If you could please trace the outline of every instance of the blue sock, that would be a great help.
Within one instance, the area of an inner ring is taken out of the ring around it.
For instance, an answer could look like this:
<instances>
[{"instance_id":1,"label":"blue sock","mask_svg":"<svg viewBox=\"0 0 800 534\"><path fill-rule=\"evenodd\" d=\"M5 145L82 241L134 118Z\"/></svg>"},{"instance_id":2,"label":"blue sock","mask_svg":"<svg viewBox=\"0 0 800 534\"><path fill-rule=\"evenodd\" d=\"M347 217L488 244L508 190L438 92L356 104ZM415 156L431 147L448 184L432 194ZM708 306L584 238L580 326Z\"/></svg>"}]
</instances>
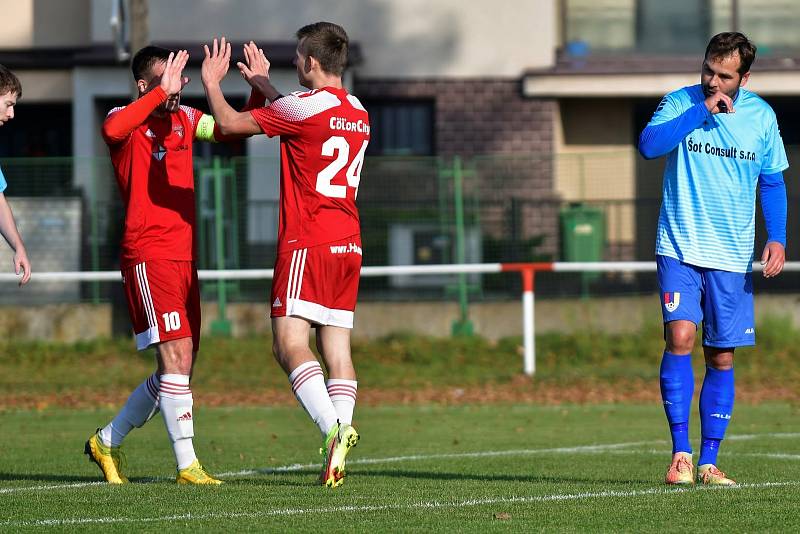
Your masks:
<instances>
[{"instance_id":1,"label":"blue sock","mask_svg":"<svg viewBox=\"0 0 800 534\"><path fill-rule=\"evenodd\" d=\"M734 369L720 370L707 366L699 403L699 407L701 422L702 446L698 465L711 464L716 465L719 445L724 436L732 414L735 394L734 383Z\"/></svg>"},{"instance_id":2,"label":"blue sock","mask_svg":"<svg viewBox=\"0 0 800 534\"><path fill-rule=\"evenodd\" d=\"M667 419L669 423L673 444L673 454L677 452L684 452L691 453L692 449L688 438L688 424L694 388L694 377L691 362L691 354L678 355L665 351L663 355L660 370L660 383L662 398Z\"/></svg>"},{"instance_id":3,"label":"blue sock","mask_svg":"<svg viewBox=\"0 0 800 534\"><path fill-rule=\"evenodd\" d=\"M700 459L697 465L711 464L716 465L719 446L721 441L720 439L710 438L703 438L701 444L701 450Z\"/></svg>"}]
</instances>

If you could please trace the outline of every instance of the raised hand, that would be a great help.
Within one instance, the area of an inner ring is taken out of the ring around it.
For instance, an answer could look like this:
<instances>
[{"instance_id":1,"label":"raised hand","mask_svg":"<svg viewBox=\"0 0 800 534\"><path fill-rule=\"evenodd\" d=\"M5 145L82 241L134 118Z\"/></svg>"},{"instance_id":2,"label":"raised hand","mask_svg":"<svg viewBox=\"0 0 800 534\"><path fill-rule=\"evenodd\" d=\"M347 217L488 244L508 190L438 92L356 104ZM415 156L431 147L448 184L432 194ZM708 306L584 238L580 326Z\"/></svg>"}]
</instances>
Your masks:
<instances>
[{"instance_id":1,"label":"raised hand","mask_svg":"<svg viewBox=\"0 0 800 534\"><path fill-rule=\"evenodd\" d=\"M201 69L201 77L204 85L213 84L218 84L225 76L229 68L231 53L231 45L227 42L225 36L219 41L214 37L211 51L207 45L204 45L205 58L203 61Z\"/></svg>"},{"instance_id":2,"label":"raised hand","mask_svg":"<svg viewBox=\"0 0 800 534\"><path fill-rule=\"evenodd\" d=\"M170 53L164 71L161 76L160 85L168 96L173 96L179 93L183 87L190 80L182 75L183 70L187 63L190 54L185 50L180 50L176 53Z\"/></svg>"},{"instance_id":3,"label":"raised hand","mask_svg":"<svg viewBox=\"0 0 800 534\"><path fill-rule=\"evenodd\" d=\"M244 45L243 51L244 51L245 62L237 62L237 66L243 78L252 86L258 89L258 82L262 80L269 80L269 71L270 63L267 59L262 49L258 47L252 40Z\"/></svg>"}]
</instances>

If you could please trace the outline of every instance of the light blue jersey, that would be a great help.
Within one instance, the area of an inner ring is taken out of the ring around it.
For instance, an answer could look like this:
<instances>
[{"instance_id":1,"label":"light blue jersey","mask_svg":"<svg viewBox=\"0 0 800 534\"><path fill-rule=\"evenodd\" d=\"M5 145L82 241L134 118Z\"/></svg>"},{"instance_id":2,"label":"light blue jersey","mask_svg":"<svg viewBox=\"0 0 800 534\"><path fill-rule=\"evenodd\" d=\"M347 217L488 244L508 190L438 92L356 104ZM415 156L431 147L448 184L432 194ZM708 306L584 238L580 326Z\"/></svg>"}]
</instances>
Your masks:
<instances>
[{"instance_id":1,"label":"light blue jersey","mask_svg":"<svg viewBox=\"0 0 800 534\"><path fill-rule=\"evenodd\" d=\"M1 169L0 170L0 193L3 193L7 187L7 183Z\"/></svg>"},{"instance_id":2,"label":"light blue jersey","mask_svg":"<svg viewBox=\"0 0 800 534\"><path fill-rule=\"evenodd\" d=\"M752 267L755 230L755 197L759 174L779 173L789 166L774 112L769 105L754 93L740 88L734 103L735 113L710 115L701 126L695 129L668 154L664 173L663 198L659 218L656 242L656 254L671 257L695 266L735 272L749 272ZM654 126L674 119L705 99L700 84L679 89L665 96L648 125Z\"/></svg>"}]
</instances>

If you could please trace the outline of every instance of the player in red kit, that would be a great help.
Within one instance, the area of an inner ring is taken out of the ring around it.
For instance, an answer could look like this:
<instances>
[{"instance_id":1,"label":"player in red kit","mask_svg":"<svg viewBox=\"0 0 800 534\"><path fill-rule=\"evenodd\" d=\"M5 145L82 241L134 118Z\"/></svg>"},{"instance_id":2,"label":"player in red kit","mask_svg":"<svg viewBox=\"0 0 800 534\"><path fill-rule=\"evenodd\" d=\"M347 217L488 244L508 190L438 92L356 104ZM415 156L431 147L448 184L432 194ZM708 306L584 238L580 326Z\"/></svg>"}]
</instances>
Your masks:
<instances>
[{"instance_id":1,"label":"player in red kit","mask_svg":"<svg viewBox=\"0 0 800 534\"><path fill-rule=\"evenodd\" d=\"M194 140L215 141L224 140L212 117L196 109L180 105L181 90L189 80L181 74L189 57L185 50L175 52L149 45L138 52L131 62L140 98L127 106L111 109L103 125L102 136L109 148L119 189L126 212L121 249L121 267L123 283L138 350L154 347L157 359L157 371L136 388L118 415L107 425L90 436L84 451L100 468L107 482L119 484L127 482L119 467L121 441L135 427L140 427L161 410L177 461L177 483L220 485L220 480L210 476L198 461L193 446L193 398L189 383L199 346L200 318L199 286L195 262L195 201L192 150ZM265 98L254 91L248 106L262 106ZM260 65L253 63L251 72L266 72L265 60Z\"/></svg>"},{"instance_id":2,"label":"player in red kit","mask_svg":"<svg viewBox=\"0 0 800 534\"><path fill-rule=\"evenodd\" d=\"M281 176L278 248L270 299L274 355L288 376L294 394L324 436L322 483L333 488L343 483L346 456L360 437L351 424L358 386L350 352L350 334L356 302L362 254L356 200L363 160L370 136L369 117L359 100L343 88L341 77L347 64L348 36L340 26L324 21L298 29L295 62L300 84L310 90L283 96L269 83L268 76L253 76L245 63L238 65L243 76L272 102L269 106L240 114L227 104L219 86L228 69L231 47L223 40L206 49L202 78L211 110L222 132L231 135L263 134L280 137ZM309 347L310 327L316 328L316 343L328 372L327 385L322 368Z\"/></svg>"}]
</instances>

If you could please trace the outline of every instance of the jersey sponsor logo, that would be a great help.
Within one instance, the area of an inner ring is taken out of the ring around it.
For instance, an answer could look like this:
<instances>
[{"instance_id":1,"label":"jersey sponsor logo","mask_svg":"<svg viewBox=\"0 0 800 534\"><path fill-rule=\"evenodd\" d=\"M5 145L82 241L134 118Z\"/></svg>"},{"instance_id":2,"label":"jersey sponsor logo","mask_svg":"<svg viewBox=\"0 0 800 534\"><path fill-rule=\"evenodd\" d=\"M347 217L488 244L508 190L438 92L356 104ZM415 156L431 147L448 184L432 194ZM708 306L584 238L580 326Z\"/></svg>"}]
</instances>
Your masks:
<instances>
[{"instance_id":1,"label":"jersey sponsor logo","mask_svg":"<svg viewBox=\"0 0 800 534\"><path fill-rule=\"evenodd\" d=\"M163 160L163 159L166 154L166 149L160 145L158 145L157 148L152 154L155 159L159 161Z\"/></svg>"},{"instance_id":2,"label":"jersey sponsor logo","mask_svg":"<svg viewBox=\"0 0 800 534\"><path fill-rule=\"evenodd\" d=\"M281 303L280 298L276 297L276 298L272 305L273 308L281 307L282 305L282 301Z\"/></svg>"},{"instance_id":3,"label":"jersey sponsor logo","mask_svg":"<svg viewBox=\"0 0 800 534\"><path fill-rule=\"evenodd\" d=\"M338 245L330 246L330 250L331 254L340 254L355 253L363 256L361 247L354 243L350 243L346 245Z\"/></svg>"},{"instance_id":4,"label":"jersey sponsor logo","mask_svg":"<svg viewBox=\"0 0 800 534\"><path fill-rule=\"evenodd\" d=\"M690 136L686 141L687 150L690 152L699 153L732 159L737 159L745 161L757 161L757 156L756 152L740 149L733 145L726 147L718 147L708 143L695 142Z\"/></svg>"},{"instance_id":5,"label":"jersey sponsor logo","mask_svg":"<svg viewBox=\"0 0 800 534\"><path fill-rule=\"evenodd\" d=\"M342 117L331 117L329 121L329 128L332 130L336 130L369 134L370 132L370 125L365 121L360 119L356 121L352 121Z\"/></svg>"},{"instance_id":6,"label":"jersey sponsor logo","mask_svg":"<svg viewBox=\"0 0 800 534\"><path fill-rule=\"evenodd\" d=\"M663 295L663 300L665 308L668 312L673 312L678 308L680 300L680 292L665 292Z\"/></svg>"}]
</instances>

